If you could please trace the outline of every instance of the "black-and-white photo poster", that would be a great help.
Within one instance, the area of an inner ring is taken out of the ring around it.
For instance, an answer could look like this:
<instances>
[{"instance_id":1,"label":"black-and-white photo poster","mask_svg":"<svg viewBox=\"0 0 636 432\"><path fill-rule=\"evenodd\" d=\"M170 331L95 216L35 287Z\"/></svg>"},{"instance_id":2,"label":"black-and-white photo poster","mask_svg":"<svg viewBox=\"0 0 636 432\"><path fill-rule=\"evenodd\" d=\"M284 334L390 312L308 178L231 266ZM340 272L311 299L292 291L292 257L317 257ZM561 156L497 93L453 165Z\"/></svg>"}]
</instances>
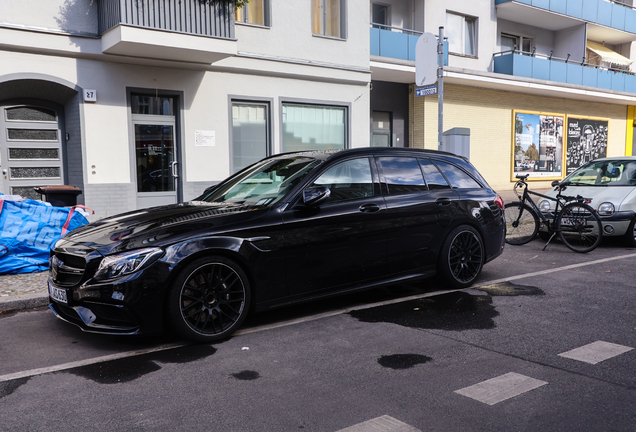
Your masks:
<instances>
[{"instance_id":1,"label":"black-and-white photo poster","mask_svg":"<svg viewBox=\"0 0 636 432\"><path fill-rule=\"evenodd\" d=\"M607 151L608 119L593 119L573 117L567 117L567 132L566 165L566 175L571 173L584 164L592 160L599 158L606 157Z\"/></svg>"}]
</instances>

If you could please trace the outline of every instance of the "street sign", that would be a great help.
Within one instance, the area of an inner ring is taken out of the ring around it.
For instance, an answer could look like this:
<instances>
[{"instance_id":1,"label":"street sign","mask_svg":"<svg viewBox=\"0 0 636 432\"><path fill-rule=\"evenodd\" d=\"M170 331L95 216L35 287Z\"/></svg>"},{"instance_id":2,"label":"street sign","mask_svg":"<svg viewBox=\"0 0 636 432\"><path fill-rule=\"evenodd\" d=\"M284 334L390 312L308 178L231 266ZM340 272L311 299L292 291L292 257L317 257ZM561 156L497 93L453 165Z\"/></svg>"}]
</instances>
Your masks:
<instances>
[{"instance_id":1,"label":"street sign","mask_svg":"<svg viewBox=\"0 0 636 432\"><path fill-rule=\"evenodd\" d=\"M432 85L421 87L416 87L415 94L416 97L424 96L435 95L438 93L437 88L437 83Z\"/></svg>"},{"instance_id":2,"label":"street sign","mask_svg":"<svg viewBox=\"0 0 636 432\"><path fill-rule=\"evenodd\" d=\"M438 65L437 39L433 33L423 33L418 39L416 44L415 53L416 78L415 82L417 86L424 86L433 84L437 81Z\"/></svg>"}]
</instances>

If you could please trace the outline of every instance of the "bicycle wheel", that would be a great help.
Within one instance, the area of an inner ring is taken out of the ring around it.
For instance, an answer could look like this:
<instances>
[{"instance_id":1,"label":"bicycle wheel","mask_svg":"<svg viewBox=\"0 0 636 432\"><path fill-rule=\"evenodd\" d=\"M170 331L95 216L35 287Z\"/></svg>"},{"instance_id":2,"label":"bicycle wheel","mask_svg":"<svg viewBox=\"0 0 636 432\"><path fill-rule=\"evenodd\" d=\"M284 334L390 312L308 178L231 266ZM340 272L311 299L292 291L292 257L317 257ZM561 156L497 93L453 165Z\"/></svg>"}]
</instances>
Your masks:
<instances>
[{"instance_id":1,"label":"bicycle wheel","mask_svg":"<svg viewBox=\"0 0 636 432\"><path fill-rule=\"evenodd\" d=\"M599 245L602 239L602 224L600 219L592 207L586 204L575 202L566 205L558 214L558 219L556 228L562 241L567 247L576 252L585 253L593 250Z\"/></svg>"},{"instance_id":2,"label":"bicycle wheel","mask_svg":"<svg viewBox=\"0 0 636 432\"><path fill-rule=\"evenodd\" d=\"M521 245L529 242L534 239L539 229L540 225L538 216L532 208L526 204L521 202L512 202L505 205L506 233L506 243L513 245Z\"/></svg>"}]
</instances>

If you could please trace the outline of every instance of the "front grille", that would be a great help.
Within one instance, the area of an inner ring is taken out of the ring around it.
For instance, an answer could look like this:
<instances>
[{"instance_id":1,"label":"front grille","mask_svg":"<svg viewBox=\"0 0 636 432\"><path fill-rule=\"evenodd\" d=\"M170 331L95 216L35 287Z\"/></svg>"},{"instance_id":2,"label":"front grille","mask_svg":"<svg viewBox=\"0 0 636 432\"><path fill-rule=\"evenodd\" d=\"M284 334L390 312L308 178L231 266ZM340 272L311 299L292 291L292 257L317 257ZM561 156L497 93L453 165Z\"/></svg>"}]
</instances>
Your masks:
<instances>
[{"instance_id":1,"label":"front grille","mask_svg":"<svg viewBox=\"0 0 636 432\"><path fill-rule=\"evenodd\" d=\"M67 254L54 254L51 259L50 276L53 282L61 286L73 286L78 284L81 280L84 274L86 263L85 258Z\"/></svg>"}]
</instances>

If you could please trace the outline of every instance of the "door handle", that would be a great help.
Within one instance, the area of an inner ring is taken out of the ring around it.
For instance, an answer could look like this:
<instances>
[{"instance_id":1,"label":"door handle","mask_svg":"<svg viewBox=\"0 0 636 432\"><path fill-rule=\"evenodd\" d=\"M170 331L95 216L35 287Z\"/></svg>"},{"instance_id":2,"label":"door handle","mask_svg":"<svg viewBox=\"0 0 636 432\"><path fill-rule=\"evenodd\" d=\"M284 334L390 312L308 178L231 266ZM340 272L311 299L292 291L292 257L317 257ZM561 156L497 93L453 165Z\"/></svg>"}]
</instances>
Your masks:
<instances>
[{"instance_id":1,"label":"door handle","mask_svg":"<svg viewBox=\"0 0 636 432\"><path fill-rule=\"evenodd\" d=\"M445 206L451 204L451 199L449 198L438 198L435 202L436 204Z\"/></svg>"},{"instance_id":2,"label":"door handle","mask_svg":"<svg viewBox=\"0 0 636 432\"><path fill-rule=\"evenodd\" d=\"M178 178L179 177L177 171L177 166L178 162L177 161L173 161L171 164L172 175L174 178Z\"/></svg>"},{"instance_id":3,"label":"door handle","mask_svg":"<svg viewBox=\"0 0 636 432\"><path fill-rule=\"evenodd\" d=\"M359 211L364 212L376 212L380 210L380 208L377 204L373 203L368 203L370 204L364 204L359 207Z\"/></svg>"}]
</instances>

